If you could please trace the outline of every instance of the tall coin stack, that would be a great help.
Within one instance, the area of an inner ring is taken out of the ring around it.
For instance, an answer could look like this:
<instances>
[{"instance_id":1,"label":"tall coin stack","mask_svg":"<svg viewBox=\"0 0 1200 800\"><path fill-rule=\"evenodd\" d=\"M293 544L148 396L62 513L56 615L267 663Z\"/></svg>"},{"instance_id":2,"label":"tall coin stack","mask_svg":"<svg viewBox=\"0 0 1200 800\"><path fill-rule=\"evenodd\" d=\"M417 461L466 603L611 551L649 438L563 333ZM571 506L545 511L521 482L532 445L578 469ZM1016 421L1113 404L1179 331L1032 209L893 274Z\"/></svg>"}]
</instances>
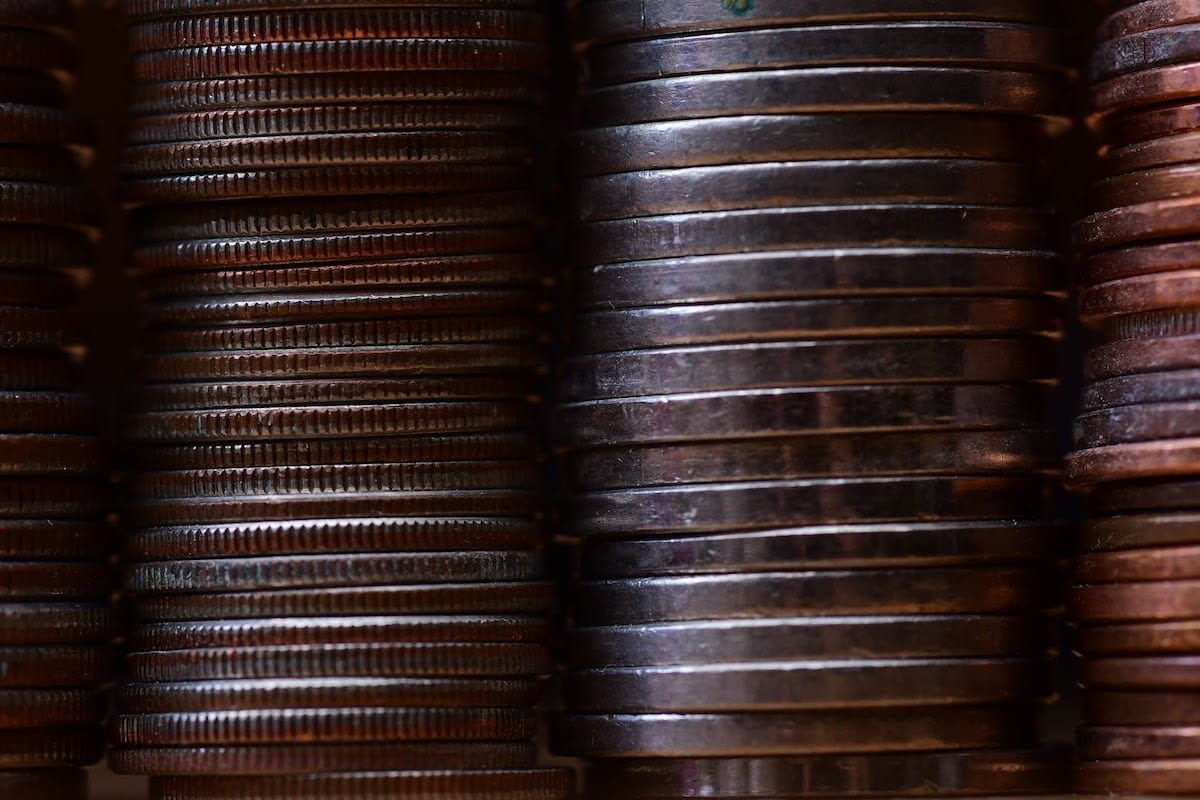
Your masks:
<instances>
[{"instance_id":1,"label":"tall coin stack","mask_svg":"<svg viewBox=\"0 0 1200 800\"><path fill-rule=\"evenodd\" d=\"M90 260L95 209L81 183L88 138L87 126L66 107L75 69L74 16L70 2L2 0L0 4L0 796L79 800L86 796L86 778L80 767L98 760L103 752L106 699L100 690L113 671L109 645L116 627L110 600L114 577L109 564L113 538L104 518L110 495L96 411L80 390L76 368L80 335L73 306Z\"/></svg>"},{"instance_id":2,"label":"tall coin stack","mask_svg":"<svg viewBox=\"0 0 1200 800\"><path fill-rule=\"evenodd\" d=\"M570 493L564 534L579 542L578 580L571 596L564 712L554 723L557 750L591 760L586 792L594 798L970 795L1053 793L1066 779L1061 755L1033 748L1032 719L1048 688L1047 609L1056 603L1050 566L1063 541L1046 508L1055 455L1048 417L1055 373L1062 270L1039 163L1069 93L1051 3L1014 1L581 0L571 7L575 47L581 63L574 273L577 324L557 422Z\"/></svg>"},{"instance_id":3,"label":"tall coin stack","mask_svg":"<svg viewBox=\"0 0 1200 800\"><path fill-rule=\"evenodd\" d=\"M498 796L550 800L570 793L568 772L535 769L535 704L551 661L547 649L555 593L543 576L540 455L531 428L543 354L538 310L546 268L537 255L538 204L530 191L547 48L542 20L530 0L315 2L298 0L126 0L136 86L122 171L137 238L132 258L147 299L145 378L130 427L139 465L127 489L127 584L140 615L119 694L111 760L118 772L150 774L153 798L176 800Z\"/></svg>"},{"instance_id":4,"label":"tall coin stack","mask_svg":"<svg viewBox=\"0 0 1200 800\"><path fill-rule=\"evenodd\" d=\"M1151 1L1119 4L1101 23L1091 65L1091 98L1101 143L1098 176L1091 193L1092 213L1076 225L1076 239L1082 254L1080 298L1081 316L1099 332L1100 340L1086 356L1081 406L1074 430L1076 450L1067 461L1068 482L1090 493L1090 518L1084 523L1068 609L1078 628L1075 644L1082 656L1081 681L1085 688L1085 723L1078 731L1077 787L1084 793L1200 793L1200 620L1200 404L1200 188L1200 3Z\"/></svg>"}]
</instances>

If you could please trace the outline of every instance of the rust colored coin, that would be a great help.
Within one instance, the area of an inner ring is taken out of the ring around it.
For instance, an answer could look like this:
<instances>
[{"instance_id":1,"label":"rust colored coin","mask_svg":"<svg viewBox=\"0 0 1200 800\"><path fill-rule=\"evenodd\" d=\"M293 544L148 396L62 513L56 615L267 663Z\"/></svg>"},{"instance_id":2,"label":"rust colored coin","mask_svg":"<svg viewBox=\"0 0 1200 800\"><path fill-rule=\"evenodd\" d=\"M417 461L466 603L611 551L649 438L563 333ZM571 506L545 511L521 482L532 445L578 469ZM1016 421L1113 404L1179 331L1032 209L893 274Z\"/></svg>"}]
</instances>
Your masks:
<instances>
[{"instance_id":1,"label":"rust colored coin","mask_svg":"<svg viewBox=\"0 0 1200 800\"><path fill-rule=\"evenodd\" d=\"M27 769L79 767L93 764L99 760L104 752L104 733L102 727L90 727L64 728L56 730L25 730L0 732L0 769Z\"/></svg>"},{"instance_id":2,"label":"rust colored coin","mask_svg":"<svg viewBox=\"0 0 1200 800\"><path fill-rule=\"evenodd\" d=\"M990 159L998 161L1026 161L1037 148L1042 136L1037 125L1027 120L995 116L952 116L910 112L865 115L837 112L817 114L741 115L608 126L577 132L572 140L570 169L583 176L703 166L850 159Z\"/></svg>"},{"instance_id":3,"label":"rust colored coin","mask_svg":"<svg viewBox=\"0 0 1200 800\"><path fill-rule=\"evenodd\" d=\"M0 181L22 184L77 184L82 182L82 175L77 156L66 148L53 146L32 146L13 143L7 137L0 141Z\"/></svg>"},{"instance_id":4,"label":"rust colored coin","mask_svg":"<svg viewBox=\"0 0 1200 800\"><path fill-rule=\"evenodd\" d=\"M523 461L476 461L467 466L434 462L418 462L402 464L343 464L289 467L259 467L140 473L130 481L129 495L133 503L150 502L171 499L189 500L247 495L251 496L336 493L511 489L534 489L541 485L541 471L536 464Z\"/></svg>"},{"instance_id":5,"label":"rust colored coin","mask_svg":"<svg viewBox=\"0 0 1200 800\"><path fill-rule=\"evenodd\" d=\"M1092 381L1133 374L1170 371L1180 369L1188 369L1200 366L1200 335L1192 335L1148 340L1140 339L1120 340L1099 345L1088 352L1084 360L1084 380Z\"/></svg>"},{"instance_id":6,"label":"rust colored coin","mask_svg":"<svg viewBox=\"0 0 1200 800\"><path fill-rule=\"evenodd\" d=\"M1086 553L1074 560L1074 579L1081 583L1175 580L1185 578L1200 578L1200 546L1182 546L1159 548L1142 547L1135 550L1103 553Z\"/></svg>"},{"instance_id":7,"label":"rust colored coin","mask_svg":"<svg viewBox=\"0 0 1200 800\"><path fill-rule=\"evenodd\" d=\"M1189 655L1141 655L1130 657L1089 658L1082 660L1080 668L1080 680L1083 686L1124 689L1171 690L1200 688L1200 683L1197 679L1197 668L1200 664L1200 658Z\"/></svg>"},{"instance_id":8,"label":"rust colored coin","mask_svg":"<svg viewBox=\"0 0 1200 800\"><path fill-rule=\"evenodd\" d=\"M317 439L137 448L136 463L142 470L199 470L353 464L485 461L499 459L536 460L540 446L531 435L519 433L499 433L471 435ZM445 469L456 469L448 464Z\"/></svg>"},{"instance_id":9,"label":"rust colored coin","mask_svg":"<svg viewBox=\"0 0 1200 800\"><path fill-rule=\"evenodd\" d=\"M351 72L331 77L305 75L184 81L175 76L162 83L135 85L129 110L136 115L170 115L193 112L221 112L239 108L388 103L410 101L433 102L498 102L540 106L545 92L541 79L532 74L463 68L428 71ZM377 50L389 48L391 43L384 43L382 48L377 44L370 46Z\"/></svg>"},{"instance_id":10,"label":"rust colored coin","mask_svg":"<svg viewBox=\"0 0 1200 800\"><path fill-rule=\"evenodd\" d=\"M1045 513L1046 484L1040 480L1004 476L902 478L898 477L778 481L673 486L588 493L572 497L568 506L569 534L580 537L719 532L792 526L804 522L838 523L996 518L1033 518Z\"/></svg>"},{"instance_id":11,"label":"rust colored coin","mask_svg":"<svg viewBox=\"0 0 1200 800\"><path fill-rule=\"evenodd\" d=\"M1097 512L1107 514L1136 510L1155 511L1182 511L1197 508L1200 503L1200 497L1197 493L1200 483L1190 479L1177 480L1114 486L1094 495L1093 503Z\"/></svg>"},{"instance_id":12,"label":"rust colored coin","mask_svg":"<svg viewBox=\"0 0 1200 800\"><path fill-rule=\"evenodd\" d=\"M1101 21L1097 29L1097 36L1103 39L1113 39L1148 30L1191 22L1200 21L1197 10L1185 0L1142 0L1138 2L1126 2L1118 5Z\"/></svg>"},{"instance_id":13,"label":"rust colored coin","mask_svg":"<svg viewBox=\"0 0 1200 800\"><path fill-rule=\"evenodd\" d=\"M124 0L121 4L123 12L130 18L137 19L170 18L182 15L194 15L221 12L248 12L268 10L309 10L308 6L301 0L183 0ZM381 6L388 8L409 7L426 8L425 3L414 0L362 0L355 5L362 8L373 8ZM489 0L489 8L529 8L537 5L533 0ZM445 7L476 7L476 0L442 0L439 5Z\"/></svg>"},{"instance_id":14,"label":"rust colored coin","mask_svg":"<svg viewBox=\"0 0 1200 800\"><path fill-rule=\"evenodd\" d=\"M1182 198L1194 193L1196 176L1200 173L1200 164L1190 163L1135 171L1101 179L1091 186L1090 197L1095 207L1102 208L1124 207Z\"/></svg>"},{"instance_id":15,"label":"rust colored coin","mask_svg":"<svg viewBox=\"0 0 1200 800\"><path fill-rule=\"evenodd\" d=\"M1081 317L1095 321L1121 314L1150 312L1177 308L1196 292L1200 290L1200 270L1184 269L1174 272L1135 276L1115 280L1081 289L1079 303Z\"/></svg>"},{"instance_id":16,"label":"rust colored coin","mask_svg":"<svg viewBox=\"0 0 1200 800\"><path fill-rule=\"evenodd\" d=\"M138 650L176 650L198 648L246 647L327 644L377 644L406 642L423 643L541 642L548 636L551 626L549 620L533 616L469 615L409 615L405 616L294 618L172 622L139 626L131 637L133 645Z\"/></svg>"},{"instance_id":17,"label":"rust colored coin","mask_svg":"<svg viewBox=\"0 0 1200 800\"><path fill-rule=\"evenodd\" d=\"M138 598L139 618L148 621L178 621L316 616L423 614L549 614L557 608L557 593L552 584L533 581L511 582L488 581L483 583L443 584L239 592L215 594L172 594Z\"/></svg>"},{"instance_id":18,"label":"rust colored coin","mask_svg":"<svg viewBox=\"0 0 1200 800\"><path fill-rule=\"evenodd\" d=\"M1081 268L1081 276L1085 285L1096 284L1131 276L1200 268L1200 244L1186 240L1178 241L1158 242L1109 250L1089 255L1084 261Z\"/></svg>"},{"instance_id":19,"label":"rust colored coin","mask_svg":"<svg viewBox=\"0 0 1200 800\"><path fill-rule=\"evenodd\" d=\"M1185 725L1195 721L1200 713L1200 694L1193 692L1100 691L1089 691L1084 694L1085 709L1084 716L1088 724L1094 726L1133 725Z\"/></svg>"},{"instance_id":20,"label":"rust colored coin","mask_svg":"<svg viewBox=\"0 0 1200 800\"><path fill-rule=\"evenodd\" d=\"M0 689L74 687L101 684L112 677L116 660L111 648L106 646L56 646L40 645L35 647L25 646L10 646L0 647L0 657L6 668L0 680Z\"/></svg>"},{"instance_id":21,"label":"rust colored coin","mask_svg":"<svg viewBox=\"0 0 1200 800\"><path fill-rule=\"evenodd\" d=\"M566 770L537 770L414 771L408 772L394 771L321 775L230 777L164 777L151 779L151 790L161 800L225 800L234 796L247 800L358 800L365 797L431 796L462 799L494 797L498 792L511 800L566 800L573 795L575 774Z\"/></svg>"},{"instance_id":22,"label":"rust colored coin","mask_svg":"<svg viewBox=\"0 0 1200 800\"><path fill-rule=\"evenodd\" d=\"M1077 791L1108 795L1116 793L1135 794L1190 794L1200 790L1200 759L1168 758L1159 757L1147 760L1131 760L1077 761L1074 766L1074 786Z\"/></svg>"},{"instance_id":23,"label":"rust colored coin","mask_svg":"<svg viewBox=\"0 0 1200 800\"><path fill-rule=\"evenodd\" d=\"M1126 172L1191 162L1200 160L1200 134L1191 131L1155 137L1155 138L1105 150L1101 164L1106 174L1114 175Z\"/></svg>"},{"instance_id":24,"label":"rust colored coin","mask_svg":"<svg viewBox=\"0 0 1200 800\"><path fill-rule=\"evenodd\" d=\"M229 269L189 272L178 271L151 273L141 276L140 283L151 298L156 300L173 299L196 295L259 294L264 292L323 291L376 287L382 289L405 287L451 287L536 285L545 278L548 269L535 258L521 253L507 254L432 257L391 262L338 264L256 269Z\"/></svg>"},{"instance_id":25,"label":"rust colored coin","mask_svg":"<svg viewBox=\"0 0 1200 800\"><path fill-rule=\"evenodd\" d=\"M611 352L632 349L754 341L845 339L856 337L909 336L1000 336L1012 334L1056 334L1061 324L1054 302L1039 299L879 298L710 304L586 312L577 316L578 331L572 342L577 353Z\"/></svg>"},{"instance_id":26,"label":"rust colored coin","mask_svg":"<svg viewBox=\"0 0 1200 800\"><path fill-rule=\"evenodd\" d=\"M1100 517L1087 520L1081 525L1078 537L1078 545L1084 552L1100 552L1117 551L1132 548L1179 545L1200 544L1200 514L1185 512L1175 513L1168 512Z\"/></svg>"},{"instance_id":27,"label":"rust colored coin","mask_svg":"<svg viewBox=\"0 0 1200 800\"><path fill-rule=\"evenodd\" d=\"M533 421L533 406L521 400L468 402L419 402L388 404L353 404L183 410L141 414L134 417L128 429L128 437L136 442L164 443L249 441L268 436L275 440L409 435L441 435L528 429Z\"/></svg>"},{"instance_id":28,"label":"rust colored coin","mask_svg":"<svg viewBox=\"0 0 1200 800\"><path fill-rule=\"evenodd\" d=\"M1156 581L1144 580L1131 583L1098 583L1074 587L1068 595L1067 601L1068 609L1076 620L1094 622L1134 620L1161 620L1193 617L1196 599L1200 597L1200 580L1182 580Z\"/></svg>"},{"instance_id":29,"label":"rust colored coin","mask_svg":"<svg viewBox=\"0 0 1200 800\"><path fill-rule=\"evenodd\" d=\"M919 797L930 791L944 797L990 793L998 794L1064 790L1067 783L1067 760L1059 749L1019 751L970 751L921 754L884 754L732 759L724 758L664 758L624 759L588 769L585 777L591 799L615 796L636 785L636 797L666 800L705 797L774 798L808 796L831 797Z\"/></svg>"},{"instance_id":30,"label":"rust colored coin","mask_svg":"<svg viewBox=\"0 0 1200 800\"><path fill-rule=\"evenodd\" d=\"M1200 755L1200 727L1186 725L1176 726L1114 726L1082 725L1076 729L1076 747L1079 758L1085 761L1153 758L1192 757Z\"/></svg>"},{"instance_id":31,"label":"rust colored coin","mask_svg":"<svg viewBox=\"0 0 1200 800\"><path fill-rule=\"evenodd\" d=\"M377 742L432 741L481 741L531 738L535 728L534 712L520 709L466 708L406 708L281 709L118 715L113 722L113 739L120 746L162 747L179 745L194 746L237 744Z\"/></svg>"},{"instance_id":32,"label":"rust colored coin","mask_svg":"<svg viewBox=\"0 0 1200 800\"><path fill-rule=\"evenodd\" d=\"M938 249L840 248L836 250L790 251L688 257L596 266L576 271L576 301L582 309L639 308L683 303L743 302L806 298L844 297L849 284L859 298L909 294L938 295L971 293L1012 295L1053 294L1061 284L1061 267L1051 253Z\"/></svg>"},{"instance_id":33,"label":"rust colored coin","mask_svg":"<svg viewBox=\"0 0 1200 800\"><path fill-rule=\"evenodd\" d=\"M536 748L528 742L356 742L352 743L308 743L302 746L294 745L160 747L114 748L109 754L109 766L118 773L148 775L282 775L340 773L351 771L370 772L389 770L465 770L526 769L535 766Z\"/></svg>"},{"instance_id":34,"label":"rust colored coin","mask_svg":"<svg viewBox=\"0 0 1200 800\"><path fill-rule=\"evenodd\" d=\"M0 347L15 349L19 348L32 350L59 347L77 339L75 320L66 310L59 308L45 309L22 306L0 306Z\"/></svg>"},{"instance_id":35,"label":"rust colored coin","mask_svg":"<svg viewBox=\"0 0 1200 800\"><path fill-rule=\"evenodd\" d=\"M1063 532L1044 522L996 521L952 523L922 522L843 526L825 525L758 532L636 539L605 539L584 541L581 551L581 571L590 578L647 577L677 574L734 573L813 568L846 569L945 566L1051 560L1063 553Z\"/></svg>"},{"instance_id":36,"label":"rust colored coin","mask_svg":"<svg viewBox=\"0 0 1200 800\"><path fill-rule=\"evenodd\" d=\"M1200 621L1186 620L1124 623L1080 626L1075 637L1076 649L1086 654L1123 654L1172 653L1187 654L1200 648ZM1114 662L1115 667L1128 662Z\"/></svg>"},{"instance_id":37,"label":"rust colored coin","mask_svg":"<svg viewBox=\"0 0 1200 800\"><path fill-rule=\"evenodd\" d=\"M126 589L137 593L238 591L308 587L363 586L405 584L535 580L542 577L543 566L541 554L529 551L439 551L434 553L378 554L342 554L330 556L292 555L280 558L219 559L211 560L193 559L132 565L126 572Z\"/></svg>"},{"instance_id":38,"label":"rust colored coin","mask_svg":"<svg viewBox=\"0 0 1200 800\"><path fill-rule=\"evenodd\" d=\"M58 73L71 73L76 67L75 49L72 42L64 37L47 32L37 30L27 24L17 27L0 28L0 66L7 68L25 69Z\"/></svg>"},{"instance_id":39,"label":"rust colored coin","mask_svg":"<svg viewBox=\"0 0 1200 800\"><path fill-rule=\"evenodd\" d=\"M967 707L932 710L913 708L875 709L844 709L834 713L825 711L743 714L566 715L553 722L552 737L554 751L584 757L689 757L762 756L1019 746L1031 741L1031 718L1025 709L1010 707Z\"/></svg>"},{"instance_id":40,"label":"rust colored coin","mask_svg":"<svg viewBox=\"0 0 1200 800\"><path fill-rule=\"evenodd\" d=\"M709 620L574 628L567 630L567 664L573 669L711 664L727 664L731 659L742 665L766 662L770 664L806 661L825 664L847 664L853 659L872 658L902 665L910 659L1029 657L1047 654L1048 632L1036 617L1012 615L922 614L910 616L794 617L759 619Z\"/></svg>"},{"instance_id":41,"label":"rust colored coin","mask_svg":"<svg viewBox=\"0 0 1200 800\"><path fill-rule=\"evenodd\" d=\"M566 483L573 491L605 491L632 488L746 480L756 481L844 476L859 477L892 475L983 474L1025 474L1055 470L1059 462L1057 438L1046 431L953 432L946 433L884 434L774 438L589 450L566 456L562 462L567 470Z\"/></svg>"},{"instance_id":42,"label":"rust colored coin","mask_svg":"<svg viewBox=\"0 0 1200 800\"><path fill-rule=\"evenodd\" d=\"M465 518L409 517L368 517L272 522L237 522L221 525L179 526L128 531L124 541L124 553L130 560L169 560L191 558L278 555L294 553L342 553L532 548L541 542L541 528L531 520L484 517Z\"/></svg>"},{"instance_id":43,"label":"rust colored coin","mask_svg":"<svg viewBox=\"0 0 1200 800\"><path fill-rule=\"evenodd\" d=\"M1052 601L1053 588L1040 583L1045 577L1028 568L997 567L993 568L964 568L873 570L846 572L789 572L688 576L581 582L573 596L574 619L582 625L620 625L705 619L736 619L808 615L997 613L1034 612Z\"/></svg>"},{"instance_id":44,"label":"rust colored coin","mask_svg":"<svg viewBox=\"0 0 1200 800\"><path fill-rule=\"evenodd\" d=\"M384 643L233 647L148 651L133 651L125 658L129 676L134 681L162 682L211 680L374 677L511 677L546 675L553 671L555 662L547 645L523 643Z\"/></svg>"},{"instance_id":45,"label":"rust colored coin","mask_svg":"<svg viewBox=\"0 0 1200 800\"><path fill-rule=\"evenodd\" d=\"M174 103L163 103L169 110L190 111L225 106L283 106L296 102L345 101L402 97L408 81L393 74L414 71L506 71L537 76L545 72L548 56L546 43L535 39L461 38L449 39L384 39L378 39L221 44L156 51L134 55L131 72L138 83L149 84L177 82L180 86L151 88L142 97L159 97L168 92ZM195 95L205 89L210 94L202 100ZM274 95L264 93L269 85L278 89ZM154 105L144 99L135 106Z\"/></svg>"},{"instance_id":46,"label":"rust colored coin","mask_svg":"<svg viewBox=\"0 0 1200 800\"><path fill-rule=\"evenodd\" d=\"M615 398L566 404L558 408L557 442L568 448L782 436L899 433L911 436L917 432L996 428L1017 429L1043 425L1049 390L1042 385L1026 384L925 384L767 389Z\"/></svg>"},{"instance_id":47,"label":"rust colored coin","mask_svg":"<svg viewBox=\"0 0 1200 800\"><path fill-rule=\"evenodd\" d=\"M1187 22L1192 15L1184 14L1182 18L1167 25L1124 34L1117 37L1099 42L1093 51L1090 60L1090 72L1094 83L1120 75L1148 70L1177 63L1195 61L1200 54L1195 42L1198 27Z\"/></svg>"},{"instance_id":48,"label":"rust colored coin","mask_svg":"<svg viewBox=\"0 0 1200 800\"><path fill-rule=\"evenodd\" d=\"M114 533L111 528L101 523L76 522L66 523L54 520L0 520L0 557L16 560L80 560L93 559L103 562L113 550Z\"/></svg>"},{"instance_id":49,"label":"rust colored coin","mask_svg":"<svg viewBox=\"0 0 1200 800\"><path fill-rule=\"evenodd\" d=\"M1183 63L1130 73L1091 85L1091 105L1098 113L1107 114L1149 108L1176 102L1196 99L1195 88L1200 66L1194 63Z\"/></svg>"},{"instance_id":50,"label":"rust colored coin","mask_svg":"<svg viewBox=\"0 0 1200 800\"><path fill-rule=\"evenodd\" d=\"M74 186L39 183L2 181L0 185L0 221L8 223L77 226L87 226L94 221L90 199L85 191Z\"/></svg>"},{"instance_id":51,"label":"rust colored coin","mask_svg":"<svg viewBox=\"0 0 1200 800\"><path fill-rule=\"evenodd\" d=\"M135 51L167 50L185 46L271 42L324 41L347 39L403 39L508 38L523 34L536 38L542 31L542 16L532 12L470 8L324 8L318 6L285 11L254 9L253 13L227 12L213 15L177 16L131 25L130 46Z\"/></svg>"},{"instance_id":52,"label":"rust colored coin","mask_svg":"<svg viewBox=\"0 0 1200 800\"><path fill-rule=\"evenodd\" d=\"M1046 696L1049 689L1048 661L1033 659L923 659L876 661L856 658L843 661L809 661L625 667L605 667L571 670L564 676L563 691L571 713L677 713L803 711L820 709L883 708L920 704L933 706L1019 702Z\"/></svg>"},{"instance_id":53,"label":"rust colored coin","mask_svg":"<svg viewBox=\"0 0 1200 800\"><path fill-rule=\"evenodd\" d=\"M1085 218L1076 224L1073 232L1077 243L1087 251L1131 245L1154 247L1143 243L1153 240L1193 235L1198 227L1195 218L1198 202L1196 197L1174 197L1167 199L1156 199L1106 209ZM1179 265L1176 269L1183 272L1187 263ZM1135 283L1139 289L1145 283Z\"/></svg>"},{"instance_id":54,"label":"rust colored coin","mask_svg":"<svg viewBox=\"0 0 1200 800\"><path fill-rule=\"evenodd\" d=\"M52 351L8 351L0 350L0 391L39 392L43 391L64 392L76 388L76 368L63 353Z\"/></svg>"},{"instance_id":55,"label":"rust colored coin","mask_svg":"<svg viewBox=\"0 0 1200 800\"><path fill-rule=\"evenodd\" d=\"M1056 346L1049 338L1011 338L995 339L889 339L831 340L667 348L586 356L573 359L561 390L567 401L711 391L829 386L871 383L958 383L1026 381L1052 377Z\"/></svg>"},{"instance_id":56,"label":"rust colored coin","mask_svg":"<svg viewBox=\"0 0 1200 800\"><path fill-rule=\"evenodd\" d=\"M1099 118L1092 121L1109 147L1117 147L1160 137L1189 132L1200 124L1200 104L1193 102L1183 103ZM1101 151L1105 153L1106 149L1102 144Z\"/></svg>"}]
</instances>

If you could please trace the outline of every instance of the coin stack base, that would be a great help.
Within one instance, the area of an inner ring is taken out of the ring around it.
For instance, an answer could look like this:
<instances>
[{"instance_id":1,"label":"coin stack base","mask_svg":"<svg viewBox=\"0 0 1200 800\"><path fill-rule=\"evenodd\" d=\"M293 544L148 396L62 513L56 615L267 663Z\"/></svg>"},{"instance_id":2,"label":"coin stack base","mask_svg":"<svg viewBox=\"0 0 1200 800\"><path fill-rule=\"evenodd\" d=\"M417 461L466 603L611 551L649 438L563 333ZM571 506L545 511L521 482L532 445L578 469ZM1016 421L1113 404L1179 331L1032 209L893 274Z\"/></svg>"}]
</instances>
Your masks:
<instances>
[{"instance_id":1,"label":"coin stack base","mask_svg":"<svg viewBox=\"0 0 1200 800\"><path fill-rule=\"evenodd\" d=\"M1031 749L1034 711L1047 695L1052 569L1063 539L1045 504L1056 460L1046 407L1053 391L1061 273L1039 164L1070 86L1050 9L1026 3L770 3L582 0L569 4L581 77L578 132L573 143L575 328L555 425L569 492L562 534L578 553L565 647L564 710L553 723L556 750L589 760L587 796L634 798L1046 794L1063 788L1064 754Z\"/></svg>"},{"instance_id":2,"label":"coin stack base","mask_svg":"<svg viewBox=\"0 0 1200 800\"><path fill-rule=\"evenodd\" d=\"M532 188L546 50L543 22L532 1L316 4L292 0L127 0L135 84L122 171L136 237L132 258L146 297L145 375L128 428L138 459L126 493L126 584L139 614L118 696L110 763L120 772L148 774L157 799L254 798L506 797L554 800L571 792L569 772L536 768L535 732L542 679L553 670L548 647L557 599L542 562L542 458L534 431L542 356L541 306L545 267L536 250L540 211Z\"/></svg>"}]
</instances>

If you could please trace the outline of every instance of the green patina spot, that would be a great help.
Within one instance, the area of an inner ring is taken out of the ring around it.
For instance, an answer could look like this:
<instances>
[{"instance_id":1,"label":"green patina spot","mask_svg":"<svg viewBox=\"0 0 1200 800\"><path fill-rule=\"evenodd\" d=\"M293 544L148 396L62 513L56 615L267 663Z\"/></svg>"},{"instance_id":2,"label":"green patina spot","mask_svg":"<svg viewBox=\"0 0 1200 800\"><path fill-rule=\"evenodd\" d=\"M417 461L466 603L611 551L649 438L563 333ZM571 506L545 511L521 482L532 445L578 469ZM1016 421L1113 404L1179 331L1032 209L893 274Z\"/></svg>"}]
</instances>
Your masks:
<instances>
[{"instance_id":1,"label":"green patina spot","mask_svg":"<svg viewBox=\"0 0 1200 800\"><path fill-rule=\"evenodd\" d=\"M722 0L724 8L736 15L743 15L747 13L752 9L754 0Z\"/></svg>"}]
</instances>

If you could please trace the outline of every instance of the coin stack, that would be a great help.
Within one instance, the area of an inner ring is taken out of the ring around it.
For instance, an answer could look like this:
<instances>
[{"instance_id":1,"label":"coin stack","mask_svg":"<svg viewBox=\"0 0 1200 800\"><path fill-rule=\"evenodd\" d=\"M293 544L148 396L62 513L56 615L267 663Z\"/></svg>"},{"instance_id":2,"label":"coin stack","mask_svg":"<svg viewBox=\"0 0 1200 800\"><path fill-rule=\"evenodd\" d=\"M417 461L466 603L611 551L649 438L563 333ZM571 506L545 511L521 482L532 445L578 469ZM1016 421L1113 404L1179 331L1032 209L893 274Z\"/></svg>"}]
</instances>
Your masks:
<instances>
[{"instance_id":1,"label":"coin stack","mask_svg":"<svg viewBox=\"0 0 1200 800\"><path fill-rule=\"evenodd\" d=\"M1083 525L1068 610L1078 629L1074 644L1082 656L1081 681L1085 688L1085 722L1078 730L1077 789L1087 793L1200 793L1200 671L1200 612L1194 604L1200 590L1200 458L1200 242L1196 211L1200 204L1196 180L1200 169L1200 4L1148 0L1116 5L1101 23L1090 67L1094 124L1101 143L1090 213L1074 229L1081 256L1080 316L1098 331L1099 341L1085 356L1083 393L1074 432L1076 450L1067 460L1067 482L1090 495L1090 515Z\"/></svg>"},{"instance_id":2,"label":"coin stack","mask_svg":"<svg viewBox=\"0 0 1200 800\"><path fill-rule=\"evenodd\" d=\"M546 267L537 254L538 204L531 191L547 50L542 20L531 0L317 3L300 0L127 0L135 86L123 174L136 237L132 258L146 296L145 377L129 427L139 462L126 496L127 582L140 615L119 697L111 763L120 772L150 774L155 799L239 798L508 797L549 800L570 793L568 772L535 769L534 729L555 596L542 571L541 454L531 431L543 354L539 313Z\"/></svg>"},{"instance_id":3,"label":"coin stack","mask_svg":"<svg viewBox=\"0 0 1200 800\"><path fill-rule=\"evenodd\" d=\"M570 8L582 77L573 165L577 180L574 275L577 323L557 423L570 494L563 535L579 544L561 717L553 725L557 750L589 759L588 796L641 798L1037 794L1062 788L1065 770L1061 754L1034 749L1031 720L1047 692L1047 609L1056 603L1050 567L1063 538L1046 510L1055 456L1047 409L1055 374L1062 269L1039 162L1070 92L1051 4L1039 2L583 0Z\"/></svg>"},{"instance_id":4,"label":"coin stack","mask_svg":"<svg viewBox=\"0 0 1200 800\"><path fill-rule=\"evenodd\" d=\"M80 767L100 759L106 703L101 687L112 675L112 655L108 646L117 629L109 597L114 584L109 558L113 539L104 519L109 499L108 479L96 410L81 392L75 365L80 354L74 307L89 262L95 209L81 183L89 129L66 107L75 69L74 16L69 2L0 0L0 796L79 800L86 795L86 778Z\"/></svg>"}]
</instances>

